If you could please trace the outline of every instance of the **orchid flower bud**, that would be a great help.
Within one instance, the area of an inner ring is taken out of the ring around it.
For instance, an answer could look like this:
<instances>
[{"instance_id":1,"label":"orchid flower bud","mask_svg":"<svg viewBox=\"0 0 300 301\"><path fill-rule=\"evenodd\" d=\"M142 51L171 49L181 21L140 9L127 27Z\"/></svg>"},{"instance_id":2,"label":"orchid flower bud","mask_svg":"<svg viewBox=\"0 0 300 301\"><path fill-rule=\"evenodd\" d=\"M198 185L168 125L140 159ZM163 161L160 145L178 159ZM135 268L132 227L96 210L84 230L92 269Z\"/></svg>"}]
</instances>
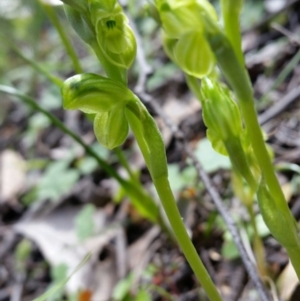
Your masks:
<instances>
[{"instance_id":1,"label":"orchid flower bud","mask_svg":"<svg viewBox=\"0 0 300 301\"><path fill-rule=\"evenodd\" d=\"M128 24L128 20L119 3L115 0L107 0L103 1L97 0L90 0L89 10L90 9L91 20L95 28L98 43L104 54L106 59L115 65L122 68L129 69L135 59L137 46L134 34Z\"/></svg>"},{"instance_id":2,"label":"orchid flower bud","mask_svg":"<svg viewBox=\"0 0 300 301\"><path fill-rule=\"evenodd\" d=\"M184 72L197 78L201 78L211 73L215 65L215 58L205 37L204 26L201 16L202 13L209 14L214 21L218 19L213 7L208 1L204 0L157 0L156 2L164 31L163 43L166 52L169 56Z\"/></svg>"},{"instance_id":3,"label":"orchid flower bud","mask_svg":"<svg viewBox=\"0 0 300 301\"><path fill-rule=\"evenodd\" d=\"M208 128L208 137L211 141L214 148L223 154L228 154L233 166L248 183L251 188L256 192L257 186L257 181L253 175L247 153L245 152L242 138L245 133L245 131L242 126L242 119L237 105L233 99L231 98L229 90L217 83L206 78L202 80L201 92L202 94L202 100L201 98L203 113L203 118L205 123Z\"/></svg>"},{"instance_id":4,"label":"orchid flower bud","mask_svg":"<svg viewBox=\"0 0 300 301\"><path fill-rule=\"evenodd\" d=\"M229 139L231 137L238 137L243 130L242 125L242 121L240 113L238 106L234 100L230 96L230 91L226 88L222 86L218 83L211 80L205 77L201 82L201 87L202 97L201 101L203 109L203 115L204 121L210 131L214 133L218 138L224 141Z\"/></svg>"},{"instance_id":5,"label":"orchid flower bud","mask_svg":"<svg viewBox=\"0 0 300 301\"><path fill-rule=\"evenodd\" d=\"M132 92L127 87L121 83L95 74L78 74L66 80L63 85L62 88L63 105L65 109L73 110L78 109L86 113L97 113L110 111L116 107L122 107L134 97Z\"/></svg>"}]
</instances>

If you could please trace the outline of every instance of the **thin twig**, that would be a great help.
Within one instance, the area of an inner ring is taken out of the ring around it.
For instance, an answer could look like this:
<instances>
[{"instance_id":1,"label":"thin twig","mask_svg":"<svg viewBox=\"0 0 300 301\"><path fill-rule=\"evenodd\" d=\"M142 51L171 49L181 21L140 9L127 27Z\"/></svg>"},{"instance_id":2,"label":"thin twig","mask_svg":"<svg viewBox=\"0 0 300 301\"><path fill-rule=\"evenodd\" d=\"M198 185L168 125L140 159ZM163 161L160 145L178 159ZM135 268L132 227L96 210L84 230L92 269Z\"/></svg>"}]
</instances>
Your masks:
<instances>
[{"instance_id":1,"label":"thin twig","mask_svg":"<svg viewBox=\"0 0 300 301\"><path fill-rule=\"evenodd\" d=\"M285 28L279 24L274 22L274 23L271 24L271 27L279 32L285 36L289 38L290 41L297 44L298 45L300 45L300 40L298 36L289 30Z\"/></svg>"},{"instance_id":2,"label":"thin twig","mask_svg":"<svg viewBox=\"0 0 300 301\"><path fill-rule=\"evenodd\" d=\"M253 31L255 31L261 28L267 24L268 24L268 22L283 12L299 2L300 0L290 0L285 6L279 10L273 13L268 15L253 27L245 30L244 29L243 34Z\"/></svg>"},{"instance_id":3,"label":"thin twig","mask_svg":"<svg viewBox=\"0 0 300 301\"><path fill-rule=\"evenodd\" d=\"M258 119L260 124L264 124L271 119L278 115L287 107L295 101L300 98L300 87L296 87L287 94L278 102L264 112L265 113L260 114Z\"/></svg>"},{"instance_id":4,"label":"thin twig","mask_svg":"<svg viewBox=\"0 0 300 301\"><path fill-rule=\"evenodd\" d=\"M136 35L137 51L137 59L139 66L143 71L144 72L139 72L139 75L137 83L134 89L136 93L142 92L143 91L146 84L147 78L152 74L153 70L153 68L148 64L145 56L143 52L142 41L141 37L140 35ZM128 13L127 15L128 17L130 22L130 26L131 26L134 32L137 32L136 24L135 23L132 19Z\"/></svg>"},{"instance_id":5,"label":"thin twig","mask_svg":"<svg viewBox=\"0 0 300 301\"><path fill-rule=\"evenodd\" d=\"M192 150L189 146L184 134L179 128L179 127L172 122L152 96L147 93L145 83L143 87L138 86L138 90L134 90L142 100L150 106L158 116L160 116L163 121L170 130L177 141L183 144L183 148L195 167L199 177L203 182L215 205L222 217L239 251L242 260L248 273L254 284L260 296L262 301L269 301L270 299L267 295L266 290L257 273L256 268L250 259L246 251L234 221L223 204L223 202L221 198L206 172L204 170L201 164L194 154ZM139 76L147 79L148 73L144 71L145 66L148 66L143 48L140 44L140 56L136 57L140 66L140 72L145 74ZM140 34L135 30L136 38ZM144 58L140 61L141 56Z\"/></svg>"}]
</instances>

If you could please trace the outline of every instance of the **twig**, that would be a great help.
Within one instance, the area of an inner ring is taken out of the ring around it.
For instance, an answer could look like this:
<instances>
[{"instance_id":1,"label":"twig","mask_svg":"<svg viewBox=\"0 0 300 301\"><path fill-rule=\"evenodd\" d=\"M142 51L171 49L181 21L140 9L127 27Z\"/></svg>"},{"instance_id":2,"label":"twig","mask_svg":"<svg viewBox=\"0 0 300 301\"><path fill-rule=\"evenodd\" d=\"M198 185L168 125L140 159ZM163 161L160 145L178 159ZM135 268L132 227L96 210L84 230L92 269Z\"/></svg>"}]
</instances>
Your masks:
<instances>
[{"instance_id":1,"label":"twig","mask_svg":"<svg viewBox=\"0 0 300 301\"><path fill-rule=\"evenodd\" d=\"M300 94L300 88L297 87L292 90L284 97L282 99L259 116L259 122L261 125L265 123L279 114L288 106L293 102L299 98ZM298 51L291 60L285 67L281 72L270 88L265 94L258 102L263 102L267 97L270 92L278 87L286 78L300 61L300 51ZM289 38L291 42L293 42L300 45L300 39L294 34L280 25L276 23L271 23L273 28Z\"/></svg>"},{"instance_id":2,"label":"twig","mask_svg":"<svg viewBox=\"0 0 300 301\"><path fill-rule=\"evenodd\" d=\"M298 45L300 45L300 41L299 37L289 30L280 25L281 24L276 23L272 23L271 26L271 27L279 32L285 36L289 38L290 41L297 44Z\"/></svg>"},{"instance_id":3,"label":"twig","mask_svg":"<svg viewBox=\"0 0 300 301\"><path fill-rule=\"evenodd\" d=\"M137 59L139 66L143 72L139 72L139 75L137 83L134 89L135 93L143 92L147 79L152 73L153 72L153 68L148 64L145 56L143 52L142 42L141 37L140 35L136 35L137 51ZM137 30L135 22L134 22L129 14L126 15L128 16L130 23L130 25L135 33Z\"/></svg>"},{"instance_id":4,"label":"twig","mask_svg":"<svg viewBox=\"0 0 300 301\"><path fill-rule=\"evenodd\" d=\"M213 185L209 177L202 167L199 161L195 156L187 141L184 137L184 133L180 130L178 126L174 124L161 108L151 95L146 92L146 88L144 83L144 87L138 86L139 89L135 91L138 95L145 103L149 104L157 115L160 116L163 121L170 130L178 142L182 143L183 148L195 167L199 177L203 182L214 203L222 217L239 251L241 257L246 269L256 288L260 296L262 301L270 301L263 284L261 281L254 265L250 259L245 249L234 221L223 204L222 200L216 189ZM140 76L147 79L148 75L144 69L148 64L145 58L144 49L140 46L140 56L137 57L138 63L140 63L140 72L145 74ZM135 29L135 36L138 37L139 33ZM141 54L144 59L140 62Z\"/></svg>"},{"instance_id":5,"label":"twig","mask_svg":"<svg viewBox=\"0 0 300 301\"><path fill-rule=\"evenodd\" d=\"M283 110L295 101L300 97L300 87L297 87L292 90L278 102L263 113L259 115L259 116L258 120L261 125L265 123L282 112Z\"/></svg>"},{"instance_id":6,"label":"twig","mask_svg":"<svg viewBox=\"0 0 300 301\"><path fill-rule=\"evenodd\" d=\"M290 0L285 6L279 10L273 13L268 15L262 20L253 27L245 30L244 29L243 34L253 31L255 31L259 29L265 25L271 20L283 12L288 9L292 6L299 2L300 0Z\"/></svg>"}]
</instances>

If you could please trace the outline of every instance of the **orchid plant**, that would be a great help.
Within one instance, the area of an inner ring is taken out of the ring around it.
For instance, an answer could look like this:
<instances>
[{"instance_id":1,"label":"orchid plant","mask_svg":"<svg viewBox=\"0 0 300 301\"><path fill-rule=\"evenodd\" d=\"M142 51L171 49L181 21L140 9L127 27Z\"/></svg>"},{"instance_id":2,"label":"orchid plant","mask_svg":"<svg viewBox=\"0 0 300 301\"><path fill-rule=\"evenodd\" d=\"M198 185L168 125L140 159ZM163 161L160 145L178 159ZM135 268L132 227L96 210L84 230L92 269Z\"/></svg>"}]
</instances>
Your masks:
<instances>
[{"instance_id":1,"label":"orchid plant","mask_svg":"<svg viewBox=\"0 0 300 301\"><path fill-rule=\"evenodd\" d=\"M249 203L256 195L262 215L273 236L286 248L300 280L300 243L295 222L288 207L273 168L270 154L257 119L254 103L252 87L244 65L241 47L241 37L239 29L239 16L243 0L221 0L223 25L219 22L217 13L208 0L157 0L149 3L156 19L161 24L163 45L167 54L182 70L186 74L187 82L202 104L204 121L208 129L206 134L215 150L229 157L232 163L235 180L232 185L244 201ZM191 242L181 218L169 183L165 147L157 125L139 98L127 87L127 72L135 59L137 48L136 40L127 18L120 4L115 0L63 0L67 17L71 24L82 40L92 47L107 77L95 74L78 74L66 80L62 87L63 105L65 109L78 109L86 113L95 114L94 123L95 136L101 144L111 150L123 144L131 128L144 158L175 237L198 279L211 301L221 301L222 299ZM232 90L219 80L217 68L221 70Z\"/></svg>"}]
</instances>

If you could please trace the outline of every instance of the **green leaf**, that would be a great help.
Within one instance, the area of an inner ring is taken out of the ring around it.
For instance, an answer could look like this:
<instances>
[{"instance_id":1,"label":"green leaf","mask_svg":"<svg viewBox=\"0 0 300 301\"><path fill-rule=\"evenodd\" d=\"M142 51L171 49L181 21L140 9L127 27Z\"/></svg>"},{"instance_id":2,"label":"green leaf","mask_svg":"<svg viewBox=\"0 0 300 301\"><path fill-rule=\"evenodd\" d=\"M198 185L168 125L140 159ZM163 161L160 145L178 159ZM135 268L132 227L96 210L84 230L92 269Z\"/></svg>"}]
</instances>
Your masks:
<instances>
[{"instance_id":1,"label":"green leaf","mask_svg":"<svg viewBox=\"0 0 300 301\"><path fill-rule=\"evenodd\" d=\"M198 143L197 148L195 152L196 157L198 158L206 172L213 172L218 170L219 169L231 169L231 164L229 158L216 152L212 147L212 146L209 140L205 138L206 139L203 139Z\"/></svg>"},{"instance_id":2,"label":"green leaf","mask_svg":"<svg viewBox=\"0 0 300 301\"><path fill-rule=\"evenodd\" d=\"M90 174L97 169L98 165L97 161L94 158L90 157L83 157L77 164L77 166L82 175L88 175Z\"/></svg>"},{"instance_id":3,"label":"green leaf","mask_svg":"<svg viewBox=\"0 0 300 301\"><path fill-rule=\"evenodd\" d=\"M60 199L64 195L68 193L72 188L79 178L79 172L74 169L68 169L69 161L58 161L56 162L50 163L45 172L36 189L36 200L38 201L46 199L50 199L52 201L56 201Z\"/></svg>"},{"instance_id":4,"label":"green leaf","mask_svg":"<svg viewBox=\"0 0 300 301\"><path fill-rule=\"evenodd\" d=\"M89 204L88 204L80 211L76 217L75 221L76 233L78 238L81 242L88 238L93 236L95 233L95 225L94 221L93 216L96 210L96 209L93 205Z\"/></svg>"},{"instance_id":5,"label":"green leaf","mask_svg":"<svg viewBox=\"0 0 300 301\"><path fill-rule=\"evenodd\" d=\"M112 300L118 301L122 301L130 291L130 289L133 283L134 278L132 274L129 274L127 277L119 281L114 289L113 293L112 294Z\"/></svg>"},{"instance_id":6,"label":"green leaf","mask_svg":"<svg viewBox=\"0 0 300 301\"><path fill-rule=\"evenodd\" d=\"M240 257L240 256L239 252L235 244L232 240L228 240L223 243L221 251L223 257L227 259L228 260L232 260Z\"/></svg>"},{"instance_id":7,"label":"green leaf","mask_svg":"<svg viewBox=\"0 0 300 301\"><path fill-rule=\"evenodd\" d=\"M185 187L189 187L194 184L197 177L196 171L194 167L188 167L181 171L180 170L178 164L168 164L168 176L172 191L179 191L183 189Z\"/></svg>"},{"instance_id":8,"label":"green leaf","mask_svg":"<svg viewBox=\"0 0 300 301\"><path fill-rule=\"evenodd\" d=\"M152 296L151 295L147 290L143 289L141 289L137 294L135 300L136 301L150 301L152 300Z\"/></svg>"}]
</instances>

